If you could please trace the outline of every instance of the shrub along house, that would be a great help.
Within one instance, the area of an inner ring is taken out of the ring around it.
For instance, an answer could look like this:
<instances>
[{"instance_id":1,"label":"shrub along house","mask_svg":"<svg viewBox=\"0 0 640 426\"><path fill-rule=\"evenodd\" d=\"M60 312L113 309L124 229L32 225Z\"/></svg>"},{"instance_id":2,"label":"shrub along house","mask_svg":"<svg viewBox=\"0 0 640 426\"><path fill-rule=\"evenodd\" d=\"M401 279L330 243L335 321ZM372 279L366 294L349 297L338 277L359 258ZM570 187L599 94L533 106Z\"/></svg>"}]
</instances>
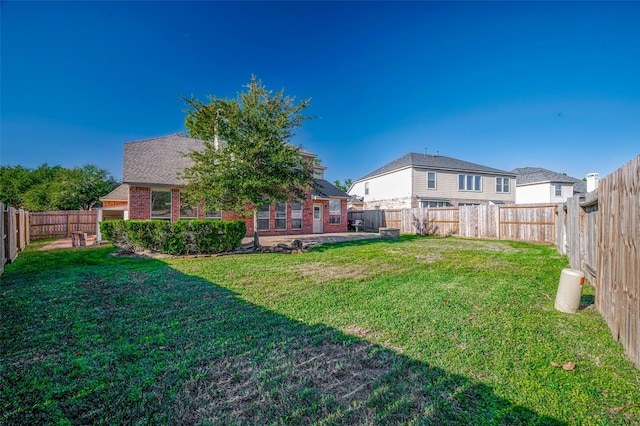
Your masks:
<instances>
[{"instance_id":1,"label":"shrub along house","mask_svg":"<svg viewBox=\"0 0 640 426\"><path fill-rule=\"evenodd\" d=\"M124 150L123 184L128 190L127 215L129 219L165 219L174 222L180 219L212 218L217 219L239 219L235 213L220 211L206 211L202 208L186 205L181 200L181 195L186 182L179 177L182 171L192 165L192 160L184 154L203 148L203 142L196 139L175 135L125 143ZM343 232L347 232L347 203L348 195L323 178L325 167L317 166L314 171L316 188L308 193L305 199L259 206L258 229L261 235L278 235ZM253 235L253 217L249 216L240 218L246 220L247 236ZM301 155L311 158L316 158L314 154L302 150Z\"/></svg>"}]
</instances>

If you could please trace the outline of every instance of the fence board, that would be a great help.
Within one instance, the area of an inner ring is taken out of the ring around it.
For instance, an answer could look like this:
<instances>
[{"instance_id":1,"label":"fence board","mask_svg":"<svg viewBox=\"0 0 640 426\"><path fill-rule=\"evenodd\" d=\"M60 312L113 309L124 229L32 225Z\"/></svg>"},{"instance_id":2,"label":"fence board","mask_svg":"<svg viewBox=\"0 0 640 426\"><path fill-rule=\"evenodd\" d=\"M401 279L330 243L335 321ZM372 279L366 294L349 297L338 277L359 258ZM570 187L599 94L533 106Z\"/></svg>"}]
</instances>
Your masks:
<instances>
[{"instance_id":1,"label":"fence board","mask_svg":"<svg viewBox=\"0 0 640 426\"><path fill-rule=\"evenodd\" d=\"M7 263L12 263L16 259L18 251L17 232L16 209L12 207L8 207L4 215L5 219L6 245L6 249L5 254Z\"/></svg>"},{"instance_id":2,"label":"fence board","mask_svg":"<svg viewBox=\"0 0 640 426\"><path fill-rule=\"evenodd\" d=\"M95 234L96 226L96 210L72 210L68 211L30 212L30 232L32 240L51 237L66 237L70 236L72 231L82 231L92 235Z\"/></svg>"},{"instance_id":3,"label":"fence board","mask_svg":"<svg viewBox=\"0 0 640 426\"><path fill-rule=\"evenodd\" d=\"M640 243L640 155L616 171L599 182L597 219L598 235L596 279L596 307L603 316L614 336L623 346L632 362L640 369L640 253L638 247ZM593 253L586 253L585 258L591 261Z\"/></svg>"},{"instance_id":4,"label":"fence board","mask_svg":"<svg viewBox=\"0 0 640 426\"><path fill-rule=\"evenodd\" d=\"M516 205L512 206L498 206L499 227L498 232L498 238L504 240L528 241L552 244L556 244L556 212L557 206L553 205Z\"/></svg>"}]
</instances>

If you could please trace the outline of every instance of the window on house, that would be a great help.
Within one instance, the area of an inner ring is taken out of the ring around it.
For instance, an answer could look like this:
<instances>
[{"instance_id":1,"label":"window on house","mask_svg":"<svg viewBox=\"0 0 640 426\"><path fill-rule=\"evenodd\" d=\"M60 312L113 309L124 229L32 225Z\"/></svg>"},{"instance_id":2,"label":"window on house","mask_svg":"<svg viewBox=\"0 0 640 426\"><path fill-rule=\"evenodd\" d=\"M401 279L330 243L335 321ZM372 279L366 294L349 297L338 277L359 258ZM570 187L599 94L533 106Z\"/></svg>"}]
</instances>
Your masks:
<instances>
[{"instance_id":1,"label":"window on house","mask_svg":"<svg viewBox=\"0 0 640 426\"><path fill-rule=\"evenodd\" d=\"M509 178L505 178L497 177L496 180L496 192L499 193L507 193L510 191L509 184L510 186Z\"/></svg>"},{"instance_id":2,"label":"window on house","mask_svg":"<svg viewBox=\"0 0 640 426\"><path fill-rule=\"evenodd\" d=\"M298 200L298 201L291 203L291 230L298 230L302 229L302 201Z\"/></svg>"},{"instance_id":3,"label":"window on house","mask_svg":"<svg viewBox=\"0 0 640 426\"><path fill-rule=\"evenodd\" d=\"M562 185L560 184L555 184L555 196L562 196Z\"/></svg>"},{"instance_id":4,"label":"window on house","mask_svg":"<svg viewBox=\"0 0 640 426\"><path fill-rule=\"evenodd\" d=\"M186 201L184 201L181 193L180 202L180 218L184 218L188 219L189 218L193 219L198 217L198 211L197 207L193 207L189 205Z\"/></svg>"},{"instance_id":5,"label":"window on house","mask_svg":"<svg viewBox=\"0 0 640 426\"><path fill-rule=\"evenodd\" d=\"M171 191L159 191L151 190L151 219L171 219Z\"/></svg>"},{"instance_id":6,"label":"window on house","mask_svg":"<svg viewBox=\"0 0 640 426\"><path fill-rule=\"evenodd\" d=\"M207 210L205 213L205 217L209 219L222 219L222 211L220 210Z\"/></svg>"},{"instance_id":7,"label":"window on house","mask_svg":"<svg viewBox=\"0 0 640 426\"><path fill-rule=\"evenodd\" d=\"M275 230L285 230L287 227L286 215L287 203L275 203L274 213L275 219Z\"/></svg>"},{"instance_id":8,"label":"window on house","mask_svg":"<svg viewBox=\"0 0 640 426\"><path fill-rule=\"evenodd\" d=\"M369 193L369 182L365 182L365 195L368 195Z\"/></svg>"},{"instance_id":9,"label":"window on house","mask_svg":"<svg viewBox=\"0 0 640 426\"><path fill-rule=\"evenodd\" d=\"M450 203L446 201L422 201L421 204L422 208L433 208L446 207L450 206Z\"/></svg>"},{"instance_id":10,"label":"window on house","mask_svg":"<svg viewBox=\"0 0 640 426\"><path fill-rule=\"evenodd\" d=\"M481 179L481 175L468 175L461 174L459 177L459 191L482 191Z\"/></svg>"},{"instance_id":11,"label":"window on house","mask_svg":"<svg viewBox=\"0 0 640 426\"><path fill-rule=\"evenodd\" d=\"M341 209L342 204L341 200L329 200L329 224L341 224L342 207Z\"/></svg>"},{"instance_id":12,"label":"window on house","mask_svg":"<svg viewBox=\"0 0 640 426\"><path fill-rule=\"evenodd\" d=\"M258 207L258 230L270 230L270 204L266 204Z\"/></svg>"},{"instance_id":13,"label":"window on house","mask_svg":"<svg viewBox=\"0 0 640 426\"><path fill-rule=\"evenodd\" d=\"M436 189L436 173L434 172L427 172L427 189Z\"/></svg>"}]
</instances>

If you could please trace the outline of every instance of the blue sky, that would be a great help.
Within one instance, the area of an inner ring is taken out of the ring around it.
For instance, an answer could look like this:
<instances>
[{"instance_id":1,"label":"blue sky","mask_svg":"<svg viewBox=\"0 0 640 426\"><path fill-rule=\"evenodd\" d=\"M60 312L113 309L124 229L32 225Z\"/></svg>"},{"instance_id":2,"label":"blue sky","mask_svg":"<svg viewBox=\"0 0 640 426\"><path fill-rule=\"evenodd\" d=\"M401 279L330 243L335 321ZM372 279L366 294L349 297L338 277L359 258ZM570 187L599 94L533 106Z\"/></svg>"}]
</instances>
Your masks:
<instances>
[{"instance_id":1,"label":"blue sky","mask_svg":"<svg viewBox=\"0 0 640 426\"><path fill-rule=\"evenodd\" d=\"M591 171L607 175L640 153L640 2L129 2L1 2L1 93L0 164L36 167L43 163L72 167L92 163L109 170L116 179L122 179L123 143L185 131L182 95L235 97L254 73L269 88L312 101L307 112L317 118L304 124L292 142L316 153L327 168L326 179L356 179L409 152L432 152L505 170L535 165L581 178Z\"/></svg>"}]
</instances>

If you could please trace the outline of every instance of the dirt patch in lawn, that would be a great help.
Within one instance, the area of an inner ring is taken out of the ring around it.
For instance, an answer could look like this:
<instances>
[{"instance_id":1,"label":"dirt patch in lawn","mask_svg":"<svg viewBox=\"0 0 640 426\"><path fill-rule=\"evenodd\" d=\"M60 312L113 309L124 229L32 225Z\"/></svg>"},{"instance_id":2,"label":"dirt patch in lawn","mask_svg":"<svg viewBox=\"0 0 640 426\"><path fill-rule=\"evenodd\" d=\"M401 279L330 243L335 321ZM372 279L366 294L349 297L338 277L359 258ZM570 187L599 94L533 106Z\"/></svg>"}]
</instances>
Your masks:
<instances>
[{"instance_id":1,"label":"dirt patch in lawn","mask_svg":"<svg viewBox=\"0 0 640 426\"><path fill-rule=\"evenodd\" d=\"M369 278L380 274L390 270L390 265L382 263L376 265L374 269L370 265L362 264L357 264L339 265L327 262L309 262L299 265L297 272L304 277L312 280L318 283L324 283L342 279L351 280L355 280Z\"/></svg>"}]
</instances>

